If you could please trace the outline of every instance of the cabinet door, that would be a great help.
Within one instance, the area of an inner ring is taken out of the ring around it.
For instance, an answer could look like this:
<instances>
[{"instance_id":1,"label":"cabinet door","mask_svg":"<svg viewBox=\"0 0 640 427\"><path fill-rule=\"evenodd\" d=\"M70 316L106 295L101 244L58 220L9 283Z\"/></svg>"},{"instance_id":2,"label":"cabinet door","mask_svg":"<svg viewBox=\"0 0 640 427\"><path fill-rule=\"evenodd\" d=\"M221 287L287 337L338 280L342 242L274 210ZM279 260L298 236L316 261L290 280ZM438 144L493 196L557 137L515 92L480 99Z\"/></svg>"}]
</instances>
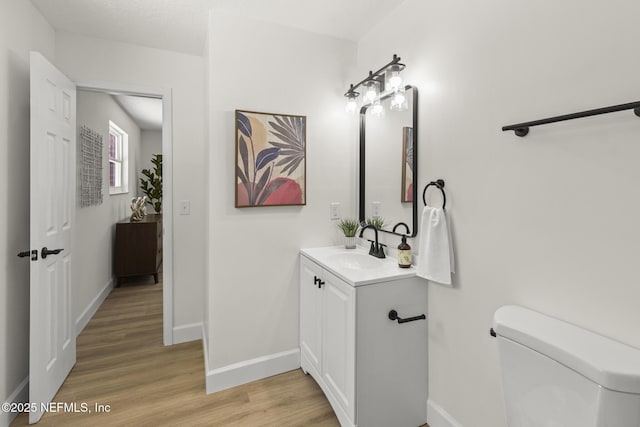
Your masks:
<instances>
[{"instance_id":1,"label":"cabinet door","mask_svg":"<svg viewBox=\"0 0 640 427\"><path fill-rule=\"evenodd\" d=\"M400 324L388 318L389 310L396 310L399 317L407 319L426 314L427 306L427 284L421 279L413 278L404 280L369 285L358 288L357 301L357 371L358 425L379 427L412 427L426 423L427 379L427 319L421 319Z\"/></svg>"},{"instance_id":2,"label":"cabinet door","mask_svg":"<svg viewBox=\"0 0 640 427\"><path fill-rule=\"evenodd\" d=\"M301 366L304 371L318 378L321 371L322 321L322 301L323 291L316 283L315 278L320 278L322 275L322 269L316 264L309 260L305 257L301 255L300 260L300 337L301 359Z\"/></svg>"},{"instance_id":3,"label":"cabinet door","mask_svg":"<svg viewBox=\"0 0 640 427\"><path fill-rule=\"evenodd\" d=\"M350 419L354 421L355 409L355 320L355 289L329 273L325 273L323 320L323 378L328 390Z\"/></svg>"}]
</instances>

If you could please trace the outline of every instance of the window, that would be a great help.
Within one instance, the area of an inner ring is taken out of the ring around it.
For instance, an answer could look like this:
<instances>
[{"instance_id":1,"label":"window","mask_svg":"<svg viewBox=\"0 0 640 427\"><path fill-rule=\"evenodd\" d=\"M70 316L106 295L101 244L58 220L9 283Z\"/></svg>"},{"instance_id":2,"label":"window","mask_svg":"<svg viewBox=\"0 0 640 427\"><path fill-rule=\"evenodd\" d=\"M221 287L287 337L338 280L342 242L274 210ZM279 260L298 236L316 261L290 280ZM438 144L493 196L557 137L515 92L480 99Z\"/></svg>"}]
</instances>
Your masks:
<instances>
[{"instance_id":1,"label":"window","mask_svg":"<svg viewBox=\"0 0 640 427\"><path fill-rule=\"evenodd\" d=\"M117 194L128 193L128 134L110 120L109 122L109 194Z\"/></svg>"}]
</instances>

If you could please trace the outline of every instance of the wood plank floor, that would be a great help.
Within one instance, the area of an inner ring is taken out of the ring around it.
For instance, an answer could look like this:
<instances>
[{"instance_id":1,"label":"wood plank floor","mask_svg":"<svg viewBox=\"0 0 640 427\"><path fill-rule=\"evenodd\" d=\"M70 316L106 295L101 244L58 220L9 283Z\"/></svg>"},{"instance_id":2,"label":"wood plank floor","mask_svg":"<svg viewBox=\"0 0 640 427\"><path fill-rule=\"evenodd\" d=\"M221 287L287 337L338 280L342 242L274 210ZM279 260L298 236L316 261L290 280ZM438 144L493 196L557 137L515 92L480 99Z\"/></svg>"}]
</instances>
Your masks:
<instances>
[{"instance_id":1,"label":"wood plank floor","mask_svg":"<svg viewBox=\"0 0 640 427\"><path fill-rule=\"evenodd\" d=\"M164 347L162 343L162 284L154 285L152 280L130 281L113 290L77 340L77 363L55 397L54 402L76 403L79 407L84 402L93 413L48 412L37 425L44 426L297 426L339 426L337 419L324 395L313 379L297 370L213 394L207 395L205 391L204 367L202 343L198 341ZM11 426L28 426L27 414L19 414ZM95 404L110 406L110 413L96 413Z\"/></svg>"}]
</instances>

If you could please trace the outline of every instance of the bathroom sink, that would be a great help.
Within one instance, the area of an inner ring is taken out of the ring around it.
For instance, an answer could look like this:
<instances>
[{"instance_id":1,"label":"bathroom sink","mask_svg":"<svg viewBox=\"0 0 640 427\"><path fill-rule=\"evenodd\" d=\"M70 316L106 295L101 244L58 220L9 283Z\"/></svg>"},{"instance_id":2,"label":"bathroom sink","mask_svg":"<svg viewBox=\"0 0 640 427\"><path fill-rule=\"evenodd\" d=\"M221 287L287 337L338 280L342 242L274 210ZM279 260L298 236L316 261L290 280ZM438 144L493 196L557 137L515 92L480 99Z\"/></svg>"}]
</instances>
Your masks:
<instances>
[{"instance_id":1,"label":"bathroom sink","mask_svg":"<svg viewBox=\"0 0 640 427\"><path fill-rule=\"evenodd\" d=\"M354 270L361 270L365 269L368 270L380 268L384 266L383 262L379 259L367 254L359 252L351 252L345 251L332 254L327 257L327 262L331 263L339 267Z\"/></svg>"},{"instance_id":2,"label":"bathroom sink","mask_svg":"<svg viewBox=\"0 0 640 427\"><path fill-rule=\"evenodd\" d=\"M331 273L353 286L358 286L401 279L415 276L415 268L400 268L394 256L387 254L387 258L379 259L368 254L369 249L359 246L355 249L346 249L342 246L334 246L330 247L308 248L301 249L301 254L315 262Z\"/></svg>"}]
</instances>

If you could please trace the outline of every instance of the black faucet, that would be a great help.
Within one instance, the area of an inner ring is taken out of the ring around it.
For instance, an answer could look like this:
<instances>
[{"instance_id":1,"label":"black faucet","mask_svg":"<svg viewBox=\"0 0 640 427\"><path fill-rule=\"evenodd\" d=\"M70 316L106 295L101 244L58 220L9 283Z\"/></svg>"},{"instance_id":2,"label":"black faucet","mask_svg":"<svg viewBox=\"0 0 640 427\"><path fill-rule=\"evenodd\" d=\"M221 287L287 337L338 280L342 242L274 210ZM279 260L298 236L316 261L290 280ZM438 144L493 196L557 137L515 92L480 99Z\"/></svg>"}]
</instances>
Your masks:
<instances>
[{"instance_id":1,"label":"black faucet","mask_svg":"<svg viewBox=\"0 0 640 427\"><path fill-rule=\"evenodd\" d=\"M379 258L386 258L384 251L384 245L379 243L378 238L378 230L374 225L370 224L362 227L360 233L359 237L363 237L364 230L368 228L372 228L375 233L375 242L371 240L371 245L369 255Z\"/></svg>"}]
</instances>

